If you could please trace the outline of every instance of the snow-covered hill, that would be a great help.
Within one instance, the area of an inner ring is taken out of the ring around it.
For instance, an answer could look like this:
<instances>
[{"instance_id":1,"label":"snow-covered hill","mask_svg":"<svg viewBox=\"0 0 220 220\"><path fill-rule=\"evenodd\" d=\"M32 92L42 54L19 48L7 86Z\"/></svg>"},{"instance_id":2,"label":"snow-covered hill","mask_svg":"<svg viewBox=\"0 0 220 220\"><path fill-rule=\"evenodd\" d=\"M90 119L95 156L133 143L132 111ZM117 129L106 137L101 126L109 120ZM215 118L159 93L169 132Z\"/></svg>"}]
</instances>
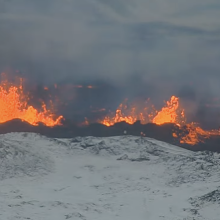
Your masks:
<instances>
[{"instance_id":1,"label":"snow-covered hill","mask_svg":"<svg viewBox=\"0 0 220 220\"><path fill-rule=\"evenodd\" d=\"M84 220L147 220L219 220L220 212L220 171L220 154L203 152L193 152L149 138L127 136L104 138L96 138L92 137L68 139L52 139L32 133L11 133L0 136L0 219L5 220L27 219L36 220L61 220L65 219Z\"/></svg>"}]
</instances>

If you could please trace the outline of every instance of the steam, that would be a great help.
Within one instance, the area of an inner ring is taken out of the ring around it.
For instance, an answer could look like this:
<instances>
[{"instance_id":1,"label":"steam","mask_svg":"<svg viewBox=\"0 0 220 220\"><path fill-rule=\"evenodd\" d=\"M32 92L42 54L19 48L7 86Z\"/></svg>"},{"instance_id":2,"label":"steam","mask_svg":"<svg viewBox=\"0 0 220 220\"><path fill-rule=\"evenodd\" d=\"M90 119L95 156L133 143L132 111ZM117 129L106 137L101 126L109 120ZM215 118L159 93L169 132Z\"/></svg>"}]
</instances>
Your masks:
<instances>
[{"instance_id":1,"label":"steam","mask_svg":"<svg viewBox=\"0 0 220 220\"><path fill-rule=\"evenodd\" d=\"M140 97L146 98L151 97L156 105L168 99L173 94L183 96L192 110L198 111L201 103L208 98L218 96L220 92L219 82L220 78L219 70L220 48L220 30L217 22L220 17L220 3L216 0L202 0L198 1L190 0L182 2L174 0L159 0L153 1L135 0L90 0L53 0L16 0L6 1L0 0L0 69L3 70L8 67L21 70L25 76L35 82L46 84L69 82L105 82L118 91L118 101L123 97L133 98Z\"/></svg>"}]
</instances>

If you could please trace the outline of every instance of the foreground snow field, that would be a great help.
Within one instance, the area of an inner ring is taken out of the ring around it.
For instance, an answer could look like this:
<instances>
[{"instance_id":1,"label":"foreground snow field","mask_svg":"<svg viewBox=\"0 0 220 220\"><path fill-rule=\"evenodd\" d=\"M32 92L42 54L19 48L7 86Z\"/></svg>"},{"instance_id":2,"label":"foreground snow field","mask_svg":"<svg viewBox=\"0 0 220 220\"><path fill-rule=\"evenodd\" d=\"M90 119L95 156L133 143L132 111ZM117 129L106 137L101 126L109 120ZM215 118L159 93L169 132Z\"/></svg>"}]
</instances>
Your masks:
<instances>
[{"instance_id":1,"label":"foreground snow field","mask_svg":"<svg viewBox=\"0 0 220 220\"><path fill-rule=\"evenodd\" d=\"M27 219L34 220L61 220L65 219L84 220L191 220L219 220L220 212L220 168L220 154L200 152L196 153L152 139L128 136L104 138L97 138L91 137L68 139L52 139L32 133L11 133L0 136L0 220L7 220Z\"/></svg>"}]
</instances>

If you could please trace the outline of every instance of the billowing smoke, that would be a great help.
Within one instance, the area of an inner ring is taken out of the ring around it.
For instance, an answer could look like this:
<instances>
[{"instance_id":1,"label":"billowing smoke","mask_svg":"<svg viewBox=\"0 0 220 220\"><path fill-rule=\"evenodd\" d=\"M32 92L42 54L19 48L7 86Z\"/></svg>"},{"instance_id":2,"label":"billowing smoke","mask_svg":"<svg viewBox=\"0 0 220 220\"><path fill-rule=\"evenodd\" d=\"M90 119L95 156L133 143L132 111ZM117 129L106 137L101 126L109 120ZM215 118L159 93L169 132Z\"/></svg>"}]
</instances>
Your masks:
<instances>
[{"instance_id":1,"label":"billowing smoke","mask_svg":"<svg viewBox=\"0 0 220 220\"><path fill-rule=\"evenodd\" d=\"M163 101L168 100L171 95L176 95L180 97L186 110L188 120L194 119L208 126L218 126L220 118L217 97L219 97L220 67L219 61L220 57L220 34L218 21L220 17L220 3L216 0L202 1L189 0L182 2L174 0L158 0L154 1L132 0L120 0L114 1L94 0L90 1L84 0L7 0L0 0L0 70L3 71L8 68L19 70L23 77L27 78L31 88L33 84L40 86L36 91L40 91L43 85L51 86L55 84L94 84L100 89L90 90L73 90L72 92L64 90L59 93L63 101L68 101L69 97L74 96L67 112L68 117L78 111L82 113L82 109L88 109L92 106L110 108L115 108L124 98L137 99L145 99L150 97L152 101L158 108L163 106Z\"/></svg>"}]
</instances>

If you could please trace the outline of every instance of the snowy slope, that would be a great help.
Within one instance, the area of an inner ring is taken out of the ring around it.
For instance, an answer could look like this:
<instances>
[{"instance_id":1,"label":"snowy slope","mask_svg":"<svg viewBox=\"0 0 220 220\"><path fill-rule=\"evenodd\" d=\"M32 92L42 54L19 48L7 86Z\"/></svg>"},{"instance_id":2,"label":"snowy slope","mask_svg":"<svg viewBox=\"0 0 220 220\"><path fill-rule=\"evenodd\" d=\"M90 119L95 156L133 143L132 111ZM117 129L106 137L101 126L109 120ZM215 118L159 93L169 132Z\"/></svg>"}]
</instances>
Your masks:
<instances>
[{"instance_id":1,"label":"snowy slope","mask_svg":"<svg viewBox=\"0 0 220 220\"><path fill-rule=\"evenodd\" d=\"M52 139L32 133L12 133L0 136L0 219L5 220L25 219L38 220L61 220L65 219L84 220L143 220L219 220L220 212L220 175L219 171L220 161L220 154L215 153L193 152L152 139L128 136L103 138L96 138L92 137L68 139Z\"/></svg>"}]
</instances>

